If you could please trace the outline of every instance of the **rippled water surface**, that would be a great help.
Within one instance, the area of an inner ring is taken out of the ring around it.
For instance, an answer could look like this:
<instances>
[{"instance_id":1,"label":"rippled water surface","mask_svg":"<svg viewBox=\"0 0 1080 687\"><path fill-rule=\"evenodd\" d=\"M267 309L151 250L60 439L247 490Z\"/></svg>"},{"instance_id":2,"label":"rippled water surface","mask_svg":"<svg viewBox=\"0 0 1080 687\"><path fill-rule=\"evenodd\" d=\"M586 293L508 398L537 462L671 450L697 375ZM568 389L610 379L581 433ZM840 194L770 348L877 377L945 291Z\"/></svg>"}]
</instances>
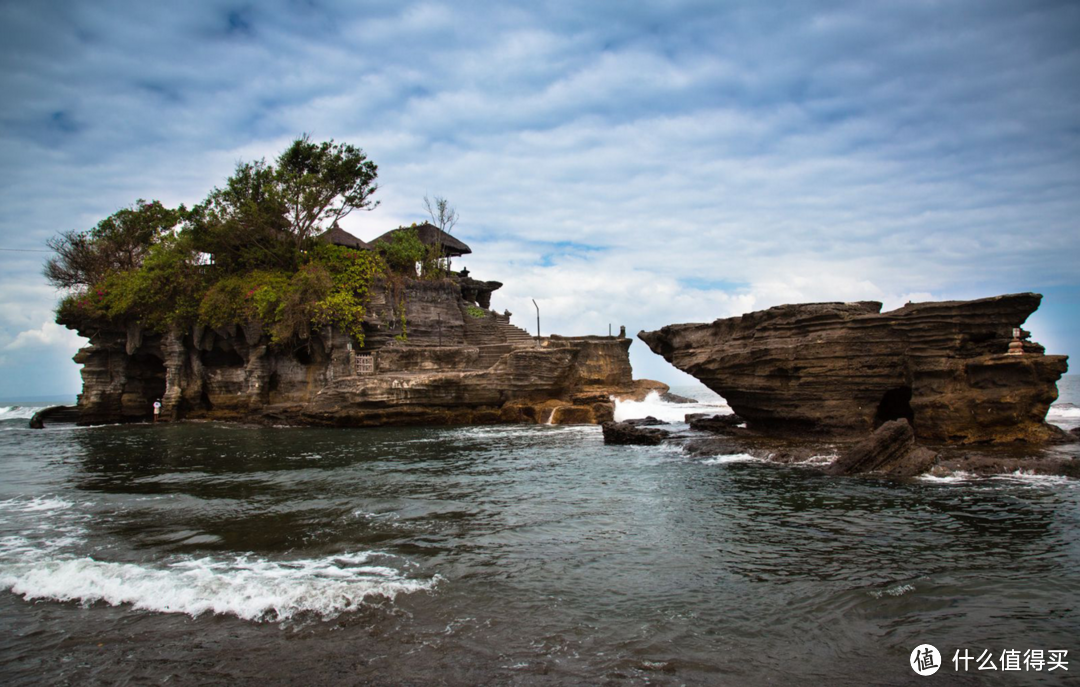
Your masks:
<instances>
[{"instance_id":1,"label":"rippled water surface","mask_svg":"<svg viewBox=\"0 0 1080 687\"><path fill-rule=\"evenodd\" d=\"M719 684L916 682L907 655L918 643L932 643L951 657L953 649L1066 649L1080 662L1080 483L1062 479L1025 477L901 483L824 477L808 467L779 467L737 457L690 458L673 448L605 447L597 427L512 427L332 430L195 424L28 430L20 419L0 420L0 677L4 682L337 683L357 682ZM1024 676L997 674L998 681L1021 684ZM1067 427L1071 404L1054 410Z\"/></svg>"}]
</instances>

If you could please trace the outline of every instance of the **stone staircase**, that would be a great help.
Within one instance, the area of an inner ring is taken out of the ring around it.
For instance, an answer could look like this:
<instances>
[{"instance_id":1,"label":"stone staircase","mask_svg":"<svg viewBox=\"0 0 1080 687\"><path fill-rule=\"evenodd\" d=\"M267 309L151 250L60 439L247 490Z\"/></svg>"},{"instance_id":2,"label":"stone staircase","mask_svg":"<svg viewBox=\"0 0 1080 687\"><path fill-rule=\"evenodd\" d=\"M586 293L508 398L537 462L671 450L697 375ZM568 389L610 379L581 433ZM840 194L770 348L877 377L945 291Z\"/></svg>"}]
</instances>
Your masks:
<instances>
[{"instance_id":1,"label":"stone staircase","mask_svg":"<svg viewBox=\"0 0 1080 687\"><path fill-rule=\"evenodd\" d=\"M505 355L511 352L512 348L509 344L496 344L494 345L483 345L478 347L479 353L478 366L482 369L489 369Z\"/></svg>"},{"instance_id":2,"label":"stone staircase","mask_svg":"<svg viewBox=\"0 0 1080 687\"><path fill-rule=\"evenodd\" d=\"M505 315L495 314L495 322L498 330L508 344L515 347L531 345L535 346L536 343L535 338L526 331L509 323L509 317Z\"/></svg>"}]
</instances>

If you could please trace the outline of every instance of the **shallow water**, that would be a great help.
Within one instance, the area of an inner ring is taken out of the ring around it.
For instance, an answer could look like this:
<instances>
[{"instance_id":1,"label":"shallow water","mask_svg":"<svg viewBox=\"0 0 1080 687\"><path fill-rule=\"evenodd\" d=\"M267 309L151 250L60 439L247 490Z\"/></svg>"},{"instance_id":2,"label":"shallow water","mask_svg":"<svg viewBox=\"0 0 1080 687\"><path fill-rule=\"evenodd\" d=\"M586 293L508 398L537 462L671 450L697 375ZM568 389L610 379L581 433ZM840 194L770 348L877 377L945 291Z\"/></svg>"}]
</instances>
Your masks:
<instances>
[{"instance_id":1,"label":"shallow water","mask_svg":"<svg viewBox=\"0 0 1080 687\"><path fill-rule=\"evenodd\" d=\"M358 682L719 684L916 682L907 655L919 643L935 644L948 661L954 650L1066 649L1074 659L1080 648L1080 483L1056 478L927 479L910 482L827 478L806 467L782 467L735 456L691 458L670 447L606 447L598 428L535 426L337 430L195 424L32 430L0 415L0 676L3 682L340 683ZM1061 673L956 673L949 664L935 679L1060 680ZM1069 426L1070 397L1065 396L1050 418ZM653 401L620 413L678 412Z\"/></svg>"}]
</instances>

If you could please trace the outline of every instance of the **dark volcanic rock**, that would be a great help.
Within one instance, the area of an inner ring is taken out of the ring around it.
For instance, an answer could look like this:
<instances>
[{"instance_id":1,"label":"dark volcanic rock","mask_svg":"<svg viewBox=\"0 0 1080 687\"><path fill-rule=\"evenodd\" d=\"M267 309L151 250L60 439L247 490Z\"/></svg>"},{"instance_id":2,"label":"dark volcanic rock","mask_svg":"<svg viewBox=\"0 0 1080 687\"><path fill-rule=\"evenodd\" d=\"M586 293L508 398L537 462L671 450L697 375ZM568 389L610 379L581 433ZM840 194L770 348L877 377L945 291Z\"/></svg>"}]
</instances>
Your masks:
<instances>
[{"instance_id":1,"label":"dark volcanic rock","mask_svg":"<svg viewBox=\"0 0 1080 687\"><path fill-rule=\"evenodd\" d=\"M845 450L827 470L830 475L848 475L872 472L879 472L894 477L909 477L924 473L933 466L937 459L937 454L931 450L915 445L914 433L910 424L905 420L894 420L884 424L868 437Z\"/></svg>"},{"instance_id":2,"label":"dark volcanic rock","mask_svg":"<svg viewBox=\"0 0 1080 687\"><path fill-rule=\"evenodd\" d=\"M628 423L618 422L604 422L602 428L605 444L626 445L660 445L669 435L668 431L645 427L637 427Z\"/></svg>"},{"instance_id":3,"label":"dark volcanic rock","mask_svg":"<svg viewBox=\"0 0 1080 687\"><path fill-rule=\"evenodd\" d=\"M623 424L627 424L636 427L669 425L670 423L651 416L648 416L644 418L630 419L623 422Z\"/></svg>"},{"instance_id":4,"label":"dark volcanic rock","mask_svg":"<svg viewBox=\"0 0 1080 687\"><path fill-rule=\"evenodd\" d=\"M731 455L745 453L766 459L770 452L752 449L742 442L732 438L716 436L718 437L704 437L691 439L683 447L686 452L694 456L706 456Z\"/></svg>"},{"instance_id":5,"label":"dark volcanic rock","mask_svg":"<svg viewBox=\"0 0 1080 687\"><path fill-rule=\"evenodd\" d=\"M1017 457L973 452L969 454L944 457L933 470L931 474L967 474L985 477L1020 474L1025 475L1041 475L1080 478L1080 459L1068 456L1050 455Z\"/></svg>"},{"instance_id":6,"label":"dark volcanic rock","mask_svg":"<svg viewBox=\"0 0 1080 687\"><path fill-rule=\"evenodd\" d=\"M730 433L738 428L738 426L744 423L743 419L736 415L718 415L696 414L687 414L686 419L691 429L699 431L705 431L719 433Z\"/></svg>"},{"instance_id":7,"label":"dark volcanic rock","mask_svg":"<svg viewBox=\"0 0 1080 687\"><path fill-rule=\"evenodd\" d=\"M1080 427L1069 429L1068 434L1072 437L1073 441L1080 441Z\"/></svg>"},{"instance_id":8,"label":"dark volcanic rock","mask_svg":"<svg viewBox=\"0 0 1080 687\"><path fill-rule=\"evenodd\" d=\"M668 392L660 394L660 400L667 403L680 404L694 404L699 402L695 399Z\"/></svg>"},{"instance_id":9,"label":"dark volcanic rock","mask_svg":"<svg viewBox=\"0 0 1080 687\"><path fill-rule=\"evenodd\" d=\"M1067 369L1067 356L1047 356L1040 345L1024 341L1021 355L1007 355L1014 332L1040 304L1041 295L1026 293L969 301L914 303L884 314L876 302L786 305L706 324L680 324L637 335L653 350L721 395L752 430L790 434L861 434L893 419L909 419L919 440L954 444L1015 441L1044 442L1055 434L1044 421L1047 409L1057 397L1056 382Z\"/></svg>"},{"instance_id":10,"label":"dark volcanic rock","mask_svg":"<svg viewBox=\"0 0 1080 687\"><path fill-rule=\"evenodd\" d=\"M34 429L43 429L46 422L59 424L68 423L75 424L78 420L78 410L76 406L65 406L61 405L57 406L48 407L36 412L30 419L29 424L29 428Z\"/></svg>"}]
</instances>

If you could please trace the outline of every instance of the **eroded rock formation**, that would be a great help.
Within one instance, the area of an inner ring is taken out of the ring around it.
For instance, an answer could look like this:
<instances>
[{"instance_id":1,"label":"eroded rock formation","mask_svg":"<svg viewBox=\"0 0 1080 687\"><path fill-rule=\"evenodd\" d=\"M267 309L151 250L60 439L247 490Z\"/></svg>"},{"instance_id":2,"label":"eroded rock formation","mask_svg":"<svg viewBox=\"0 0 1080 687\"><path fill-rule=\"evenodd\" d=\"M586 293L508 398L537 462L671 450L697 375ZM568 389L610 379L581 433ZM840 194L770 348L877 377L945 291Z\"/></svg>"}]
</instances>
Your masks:
<instances>
[{"instance_id":1,"label":"eroded rock formation","mask_svg":"<svg viewBox=\"0 0 1080 687\"><path fill-rule=\"evenodd\" d=\"M605 444L618 445L639 445L654 446L659 445L670 436L670 432L652 427L640 426L630 422L619 422L609 421L602 424L602 430Z\"/></svg>"},{"instance_id":2,"label":"eroded rock formation","mask_svg":"<svg viewBox=\"0 0 1080 687\"><path fill-rule=\"evenodd\" d=\"M939 458L934 451L916 445L912 427L906 419L887 421L870 435L842 452L826 471L833 475L850 475L868 473L879 473L892 477L912 477L928 471Z\"/></svg>"},{"instance_id":3,"label":"eroded rock formation","mask_svg":"<svg viewBox=\"0 0 1080 687\"><path fill-rule=\"evenodd\" d=\"M78 405L80 424L91 424L150 419L154 400L163 400L162 420L188 418L233 419L280 423L355 426L394 424L440 424L516 422L601 423L613 417L611 395L633 390L628 351L631 341L623 337L548 337L539 342L486 308L498 282L481 282L462 277L437 281L411 280L395 287L385 284L374 290L364 325L364 346L332 327L314 332L306 341L275 345L257 324L215 329L199 327L163 334L144 331L137 326L90 328L81 323L64 322L92 341L74 357L82 366L84 386Z\"/></svg>"},{"instance_id":4,"label":"eroded rock formation","mask_svg":"<svg viewBox=\"0 0 1080 687\"><path fill-rule=\"evenodd\" d=\"M752 430L777 433L818 433L863 434L897 418L910 421L916 438L924 441L959 444L1014 441L1043 442L1061 433L1043 421L1049 406L1057 397L1056 381L1067 371L1067 356L1045 355L1043 347L1027 340L1028 332L1013 333L1039 306L1041 295L1026 293L969 301L914 303L882 314L880 302L785 305L705 324L677 324L637 335L653 350L721 395Z\"/></svg>"}]
</instances>

